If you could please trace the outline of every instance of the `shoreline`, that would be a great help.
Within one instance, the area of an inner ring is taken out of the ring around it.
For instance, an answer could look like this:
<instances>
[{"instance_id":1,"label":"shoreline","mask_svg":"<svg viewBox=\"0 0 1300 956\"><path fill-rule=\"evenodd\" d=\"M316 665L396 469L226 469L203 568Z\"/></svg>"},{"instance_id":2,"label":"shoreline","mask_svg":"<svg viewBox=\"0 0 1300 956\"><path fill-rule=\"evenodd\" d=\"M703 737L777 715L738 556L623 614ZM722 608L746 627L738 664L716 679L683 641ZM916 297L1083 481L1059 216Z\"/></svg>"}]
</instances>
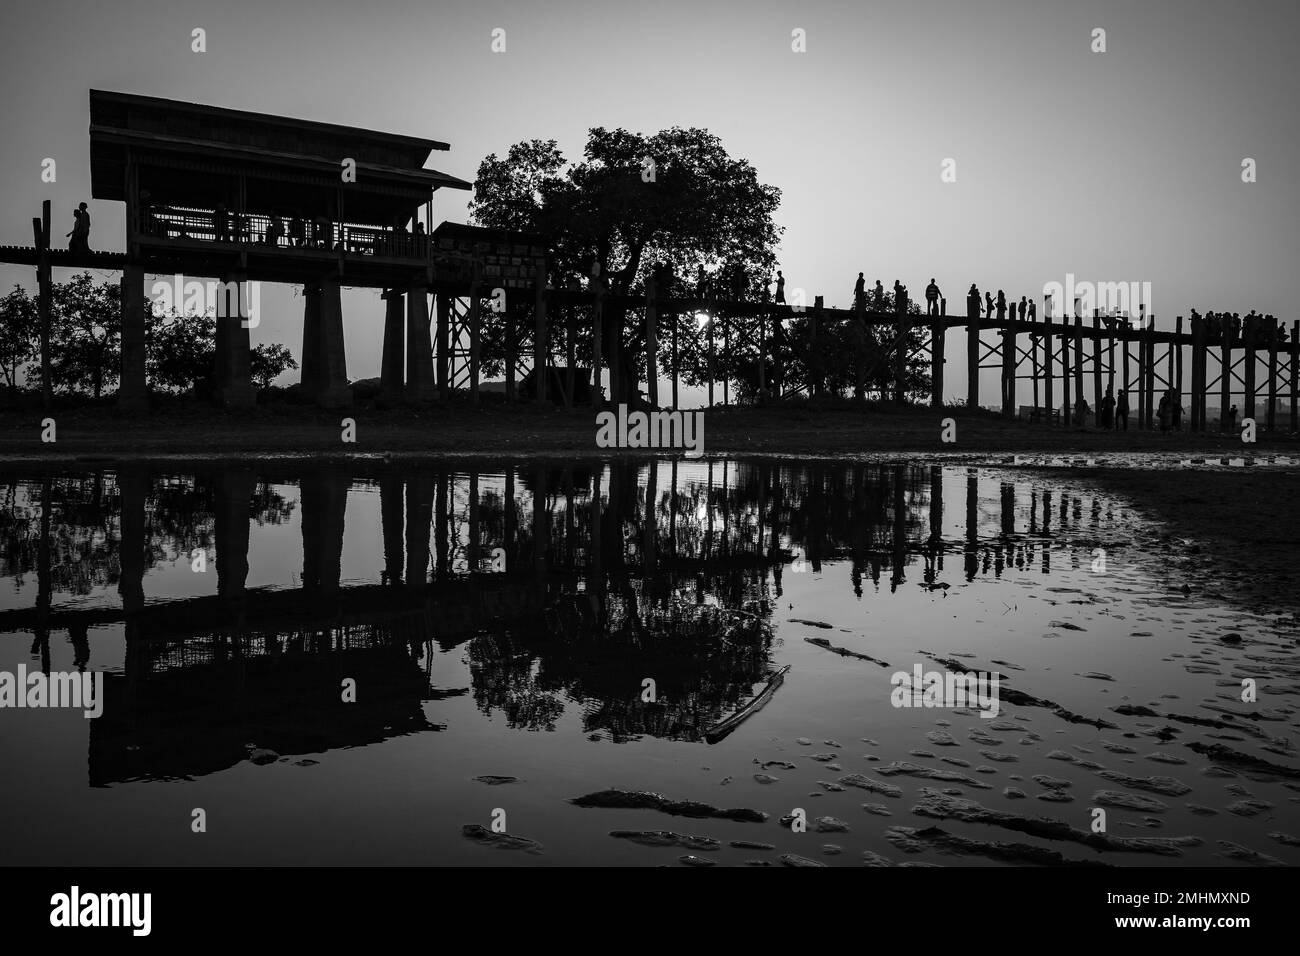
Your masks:
<instances>
[{"instance_id":1,"label":"shoreline","mask_svg":"<svg viewBox=\"0 0 1300 956\"><path fill-rule=\"evenodd\" d=\"M65 462L88 458L141 459L261 457L352 459L367 457L614 457L682 454L682 450L597 447L595 415L593 410L487 404L478 408L454 402L444 405L383 409L367 405L329 412L309 406L275 404L231 413L196 405L177 405L143 414L127 414L108 406L0 413L0 464L21 461ZM704 456L858 457L879 454L913 454L956 459L996 454L1133 455L1179 454L1212 457L1252 457L1269 453L1300 452L1300 435L1259 430L1257 443L1245 444L1236 434L1144 431L1113 432L1009 422L990 412L968 413L964 407L930 408L799 403L764 408L739 406L705 409ZM55 421L55 442L41 442L42 422L47 416ZM955 442L942 441L943 419L955 421ZM343 419L355 421L355 442L343 441Z\"/></svg>"}]
</instances>

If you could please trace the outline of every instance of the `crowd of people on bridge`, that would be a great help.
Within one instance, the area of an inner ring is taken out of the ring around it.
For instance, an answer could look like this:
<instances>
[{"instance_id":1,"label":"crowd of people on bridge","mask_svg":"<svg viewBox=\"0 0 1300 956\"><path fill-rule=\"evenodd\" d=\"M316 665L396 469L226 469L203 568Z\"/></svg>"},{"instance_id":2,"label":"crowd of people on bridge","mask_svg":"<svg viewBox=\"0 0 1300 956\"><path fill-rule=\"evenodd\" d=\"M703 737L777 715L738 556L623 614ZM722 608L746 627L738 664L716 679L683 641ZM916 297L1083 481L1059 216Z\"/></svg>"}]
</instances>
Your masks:
<instances>
[{"instance_id":1,"label":"crowd of people on bridge","mask_svg":"<svg viewBox=\"0 0 1300 956\"><path fill-rule=\"evenodd\" d=\"M1243 318L1239 313L1207 312L1203 318L1207 344L1240 345L1244 340L1243 333L1253 331L1256 345L1264 348L1279 347L1288 343L1286 327L1271 314L1259 314L1253 309ZM1191 313L1194 322L1203 317L1194 308Z\"/></svg>"}]
</instances>

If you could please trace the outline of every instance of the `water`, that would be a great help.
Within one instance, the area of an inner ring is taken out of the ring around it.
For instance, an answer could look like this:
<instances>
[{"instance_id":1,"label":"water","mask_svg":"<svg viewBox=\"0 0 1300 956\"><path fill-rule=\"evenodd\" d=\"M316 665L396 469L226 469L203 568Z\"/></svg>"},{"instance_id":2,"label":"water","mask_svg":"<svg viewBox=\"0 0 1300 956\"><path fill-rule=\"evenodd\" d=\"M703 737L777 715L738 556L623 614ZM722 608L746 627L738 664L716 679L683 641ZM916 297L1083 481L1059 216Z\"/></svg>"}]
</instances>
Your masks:
<instances>
[{"instance_id":1,"label":"water","mask_svg":"<svg viewBox=\"0 0 1300 956\"><path fill-rule=\"evenodd\" d=\"M1116 865L1221 865L1300 860L1300 784L1290 778L1195 752L1198 741L1294 768L1291 736L1300 677L1289 634L1230 598L1185 595L1178 561L1134 503L1089 485L1086 473L891 461L822 464L766 458L752 461L360 463L330 468L292 461L190 470L181 464L0 476L0 670L105 671L105 715L88 721L77 710L1 709L0 856L9 864L673 864L688 851L726 865L794 853L832 865L859 865L866 850L897 862L999 865L982 842L954 855L893 828L937 827L968 840L1013 842ZM1096 848L993 824L916 816L923 788L948 789L987 808L1091 830L1099 790L1158 800L1143 810L1107 806L1106 834L1116 838L1195 837L1164 855ZM1012 689L1115 729L1067 720L1049 707L1003 702L997 720L967 710L894 708L890 678L897 671L944 669L936 662L1001 673ZM611 787L770 813L764 824L673 816L651 809L579 808L570 799ZM498 850L465 837L465 824L491 825L495 816L542 851ZM662 829L722 841L716 851L645 845L609 832ZM714 744L705 735L790 665L767 704ZM777 821L794 810L847 823L848 832L792 832ZM884 772L893 761L962 774L966 780L940 781ZM836 782L852 773L900 788L893 797ZM1106 773L1175 779L1157 793ZM1243 677L1263 688L1258 704L1240 701ZM774 844L772 851L728 847L732 839ZM206 812L207 833L192 832L195 809ZM883 663L833 653L810 637ZM1117 714L1126 703L1160 716Z\"/></svg>"}]
</instances>

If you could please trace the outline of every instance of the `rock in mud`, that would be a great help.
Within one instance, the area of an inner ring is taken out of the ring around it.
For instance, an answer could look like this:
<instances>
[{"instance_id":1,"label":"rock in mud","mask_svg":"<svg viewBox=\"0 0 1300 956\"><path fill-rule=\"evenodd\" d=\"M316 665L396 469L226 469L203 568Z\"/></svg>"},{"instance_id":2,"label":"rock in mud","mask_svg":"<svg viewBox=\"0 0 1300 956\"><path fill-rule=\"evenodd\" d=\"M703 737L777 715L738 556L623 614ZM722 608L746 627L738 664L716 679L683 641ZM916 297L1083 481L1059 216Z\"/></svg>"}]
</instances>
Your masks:
<instances>
[{"instance_id":1,"label":"rock in mud","mask_svg":"<svg viewBox=\"0 0 1300 956\"><path fill-rule=\"evenodd\" d=\"M1165 776L1136 777L1117 771L1103 769L1095 772L1100 776L1131 789L1136 789L1174 797L1191 792L1192 788L1176 778Z\"/></svg>"},{"instance_id":2,"label":"rock in mud","mask_svg":"<svg viewBox=\"0 0 1300 956\"><path fill-rule=\"evenodd\" d=\"M803 619L788 619L788 622L825 629L833 629L833 626L827 623L818 621Z\"/></svg>"},{"instance_id":3,"label":"rock in mud","mask_svg":"<svg viewBox=\"0 0 1300 956\"><path fill-rule=\"evenodd\" d=\"M824 816L816 819L814 828L816 832L849 832L850 828L847 823L832 816Z\"/></svg>"},{"instance_id":4,"label":"rock in mud","mask_svg":"<svg viewBox=\"0 0 1300 956\"><path fill-rule=\"evenodd\" d=\"M892 816L891 812L884 804L874 803L863 803L862 808L868 813L881 816Z\"/></svg>"},{"instance_id":5,"label":"rock in mud","mask_svg":"<svg viewBox=\"0 0 1300 956\"><path fill-rule=\"evenodd\" d=\"M714 866L716 861L687 854L678 858L683 865L695 867L705 867Z\"/></svg>"},{"instance_id":6,"label":"rock in mud","mask_svg":"<svg viewBox=\"0 0 1300 956\"><path fill-rule=\"evenodd\" d=\"M1038 774L1031 777L1035 782L1048 789L1064 789L1072 786L1072 781L1061 778L1057 778L1046 774Z\"/></svg>"},{"instance_id":7,"label":"rock in mud","mask_svg":"<svg viewBox=\"0 0 1300 956\"><path fill-rule=\"evenodd\" d=\"M932 826L920 829L897 826L887 829L885 836L891 843L906 852L917 853L929 849L952 855L973 855L1010 863L1037 866L1106 866L1107 864L1092 860L1072 860L1056 851L1024 843L978 840L951 834L938 827Z\"/></svg>"},{"instance_id":8,"label":"rock in mud","mask_svg":"<svg viewBox=\"0 0 1300 956\"><path fill-rule=\"evenodd\" d=\"M610 789L595 792L571 799L570 803L580 807L634 809L653 809L671 815L698 818L711 818L726 819L742 822L764 822L769 816L765 812L747 808L721 809L698 801L672 800L659 793L644 791L631 791Z\"/></svg>"},{"instance_id":9,"label":"rock in mud","mask_svg":"<svg viewBox=\"0 0 1300 956\"><path fill-rule=\"evenodd\" d=\"M1013 754L990 750L979 750L980 755L991 761L998 762L1019 762L1019 757Z\"/></svg>"},{"instance_id":10,"label":"rock in mud","mask_svg":"<svg viewBox=\"0 0 1300 956\"><path fill-rule=\"evenodd\" d=\"M1287 864L1277 858L1231 841L1219 840L1218 844L1224 851L1216 855L1230 859L1262 866L1286 866Z\"/></svg>"},{"instance_id":11,"label":"rock in mud","mask_svg":"<svg viewBox=\"0 0 1300 956\"><path fill-rule=\"evenodd\" d=\"M787 853L782 855L779 859L783 865L791 867L824 867L826 864L792 853Z\"/></svg>"},{"instance_id":12,"label":"rock in mud","mask_svg":"<svg viewBox=\"0 0 1300 956\"><path fill-rule=\"evenodd\" d=\"M775 846L771 844L759 842L738 840L728 842L730 847L739 849L760 850L774 850Z\"/></svg>"},{"instance_id":13,"label":"rock in mud","mask_svg":"<svg viewBox=\"0 0 1300 956\"><path fill-rule=\"evenodd\" d=\"M891 784L871 778L859 773L849 773L837 779L839 784L855 787L881 794L888 797L899 798L902 794L901 788Z\"/></svg>"},{"instance_id":14,"label":"rock in mud","mask_svg":"<svg viewBox=\"0 0 1300 956\"><path fill-rule=\"evenodd\" d=\"M1035 795L1037 799L1047 802L1065 803L1074 801L1074 797L1062 790L1052 789Z\"/></svg>"},{"instance_id":15,"label":"rock in mud","mask_svg":"<svg viewBox=\"0 0 1300 956\"><path fill-rule=\"evenodd\" d=\"M643 845L659 847L678 846L688 849L703 851L715 851L721 848L720 841L706 837L679 834L672 831L660 830L611 830L608 835L617 839L623 839Z\"/></svg>"},{"instance_id":16,"label":"rock in mud","mask_svg":"<svg viewBox=\"0 0 1300 956\"><path fill-rule=\"evenodd\" d=\"M481 775L473 778L476 782L480 782L492 786L504 785L518 782L518 778L513 776L501 775Z\"/></svg>"},{"instance_id":17,"label":"rock in mud","mask_svg":"<svg viewBox=\"0 0 1300 956\"><path fill-rule=\"evenodd\" d=\"M870 850L864 850L861 855L864 865L871 867L891 867L894 865L892 861L878 853Z\"/></svg>"},{"instance_id":18,"label":"rock in mud","mask_svg":"<svg viewBox=\"0 0 1300 956\"><path fill-rule=\"evenodd\" d=\"M933 744L937 746L956 746L957 742L950 733L940 730L933 730L926 733L926 738Z\"/></svg>"},{"instance_id":19,"label":"rock in mud","mask_svg":"<svg viewBox=\"0 0 1300 956\"><path fill-rule=\"evenodd\" d=\"M1193 741L1186 744L1188 748L1197 753L1210 758L1219 763L1241 768L1243 772L1252 773L1280 778L1300 779L1300 769L1289 767L1234 750L1222 744L1209 744Z\"/></svg>"},{"instance_id":20,"label":"rock in mud","mask_svg":"<svg viewBox=\"0 0 1300 956\"><path fill-rule=\"evenodd\" d=\"M979 789L991 789L991 785L977 779L961 773L920 766L906 761L895 761L888 765L880 768L878 772L885 776L902 775L947 782L961 783Z\"/></svg>"},{"instance_id":21,"label":"rock in mud","mask_svg":"<svg viewBox=\"0 0 1300 956\"><path fill-rule=\"evenodd\" d=\"M1026 793L1021 789L1014 787L1005 787L1002 794L1009 799L1027 799Z\"/></svg>"},{"instance_id":22,"label":"rock in mud","mask_svg":"<svg viewBox=\"0 0 1300 956\"><path fill-rule=\"evenodd\" d=\"M963 822L990 824L1045 839L1075 842L1100 850L1153 853L1162 855L1177 856L1182 855L1182 848L1202 845L1198 837L1148 838L1134 838L1120 837L1079 829L1057 819L1042 817L1028 817L1013 813L988 808L969 798L946 796L929 787L920 789L921 802L912 809L916 815L940 819L955 819Z\"/></svg>"},{"instance_id":23,"label":"rock in mud","mask_svg":"<svg viewBox=\"0 0 1300 956\"><path fill-rule=\"evenodd\" d=\"M753 777L758 783L766 785L777 782L779 778L769 774L760 772L753 774Z\"/></svg>"},{"instance_id":24,"label":"rock in mud","mask_svg":"<svg viewBox=\"0 0 1300 956\"><path fill-rule=\"evenodd\" d=\"M1168 805L1157 799L1143 795L1113 790L1103 789L1095 792L1092 798L1093 802L1102 806L1114 807L1149 812L1162 812L1168 809Z\"/></svg>"},{"instance_id":25,"label":"rock in mud","mask_svg":"<svg viewBox=\"0 0 1300 956\"><path fill-rule=\"evenodd\" d=\"M280 759L280 754L272 750L261 748L251 748L248 755L248 759L255 765L265 765L276 762Z\"/></svg>"},{"instance_id":26,"label":"rock in mud","mask_svg":"<svg viewBox=\"0 0 1300 956\"><path fill-rule=\"evenodd\" d=\"M505 833L497 833L479 824L467 824L462 827L462 833L467 838L483 844L506 850L520 850L535 855L540 854L543 846L536 841L526 838Z\"/></svg>"}]
</instances>

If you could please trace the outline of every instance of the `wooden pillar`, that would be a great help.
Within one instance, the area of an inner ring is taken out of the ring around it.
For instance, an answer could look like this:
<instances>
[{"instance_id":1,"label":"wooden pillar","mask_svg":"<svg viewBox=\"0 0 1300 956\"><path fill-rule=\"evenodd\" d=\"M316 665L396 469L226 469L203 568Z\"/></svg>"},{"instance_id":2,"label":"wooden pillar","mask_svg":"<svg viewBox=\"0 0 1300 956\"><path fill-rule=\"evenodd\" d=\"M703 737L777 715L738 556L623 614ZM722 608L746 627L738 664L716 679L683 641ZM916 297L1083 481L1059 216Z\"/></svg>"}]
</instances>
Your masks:
<instances>
[{"instance_id":1,"label":"wooden pillar","mask_svg":"<svg viewBox=\"0 0 1300 956\"><path fill-rule=\"evenodd\" d=\"M50 347L52 300L52 279L49 253L51 240L51 200L42 200L42 217L33 219L34 238L38 254L37 276L38 282L38 311L40 342L40 353L43 409L50 410L52 403L52 361ZM141 271L140 280L142 285L144 276ZM126 292L124 279L123 293Z\"/></svg>"},{"instance_id":2,"label":"wooden pillar","mask_svg":"<svg viewBox=\"0 0 1300 956\"><path fill-rule=\"evenodd\" d=\"M223 288L218 294L215 343L215 378L218 402L225 407L251 408L256 402L251 379L251 350L249 324L249 304L244 300L248 290L248 281L245 273L233 272L223 277ZM326 378L321 395L333 402L344 404L350 399L350 389L344 394L347 384L343 351L341 311L337 310L330 314L338 319L327 324L322 310L321 336ZM143 299L126 304L136 314L143 328ZM342 369L342 389L337 384L337 372ZM336 284L333 302L338 303ZM140 286L142 292L143 280L141 275Z\"/></svg>"},{"instance_id":3,"label":"wooden pillar","mask_svg":"<svg viewBox=\"0 0 1300 956\"><path fill-rule=\"evenodd\" d=\"M576 334L575 309L571 303L565 308L560 309L564 320L566 331L566 365L565 386L566 390L565 407L572 408L575 402L574 392L576 384L575 376L576 348L575 338Z\"/></svg>"},{"instance_id":4,"label":"wooden pillar","mask_svg":"<svg viewBox=\"0 0 1300 956\"><path fill-rule=\"evenodd\" d=\"M435 389L433 359L430 338L430 323L427 288L422 284L412 284L408 291L406 304L407 326L407 352L406 356L407 378L405 389L406 400L412 402L422 402L432 399Z\"/></svg>"},{"instance_id":5,"label":"wooden pillar","mask_svg":"<svg viewBox=\"0 0 1300 956\"><path fill-rule=\"evenodd\" d=\"M866 296L864 292L856 296L854 308L855 315L854 340L855 401L862 404L865 400L866 346L867 330L865 323L865 300Z\"/></svg>"},{"instance_id":6,"label":"wooden pillar","mask_svg":"<svg viewBox=\"0 0 1300 956\"><path fill-rule=\"evenodd\" d=\"M932 318L931 339L931 364L932 396L931 403L933 408L943 408L944 375L946 336L946 299L941 299L939 313ZM861 309L859 309L859 325L861 328Z\"/></svg>"},{"instance_id":7,"label":"wooden pillar","mask_svg":"<svg viewBox=\"0 0 1300 956\"><path fill-rule=\"evenodd\" d=\"M436 294L436 318L437 360L436 371L438 394L444 401L450 397L451 389L450 373L451 369L451 296L444 291Z\"/></svg>"},{"instance_id":8,"label":"wooden pillar","mask_svg":"<svg viewBox=\"0 0 1300 956\"><path fill-rule=\"evenodd\" d=\"M678 345L681 314L676 311L672 317L671 341L672 407L677 410L679 403L678 395L679 389L679 354Z\"/></svg>"},{"instance_id":9,"label":"wooden pillar","mask_svg":"<svg viewBox=\"0 0 1300 956\"><path fill-rule=\"evenodd\" d=\"M1053 338L1053 327L1051 311L1051 296L1044 296L1044 307L1043 354L1045 419L1047 426L1052 424L1054 412L1054 366L1052 336Z\"/></svg>"},{"instance_id":10,"label":"wooden pillar","mask_svg":"<svg viewBox=\"0 0 1300 956\"><path fill-rule=\"evenodd\" d=\"M1205 415L1205 374L1206 370L1205 351L1205 326L1203 317L1195 315L1191 319L1192 349L1192 375L1191 414L1193 431L1203 432L1206 426Z\"/></svg>"},{"instance_id":11,"label":"wooden pillar","mask_svg":"<svg viewBox=\"0 0 1300 956\"><path fill-rule=\"evenodd\" d=\"M480 295L481 289L480 267L476 262L473 271L470 292L468 318L470 341L470 396L471 404L477 406L479 402L480 370L481 340L480 341L481 309Z\"/></svg>"},{"instance_id":12,"label":"wooden pillar","mask_svg":"<svg viewBox=\"0 0 1300 956\"><path fill-rule=\"evenodd\" d=\"M760 312L757 317L758 326L758 400L760 404L765 403L767 395L766 370L766 324L767 320L765 312Z\"/></svg>"},{"instance_id":13,"label":"wooden pillar","mask_svg":"<svg viewBox=\"0 0 1300 956\"><path fill-rule=\"evenodd\" d=\"M1177 408L1181 409L1183 394L1183 361L1182 338L1183 316L1176 316L1175 337L1172 347L1173 351L1171 385L1174 390L1175 403ZM1181 410L1178 415L1180 426L1181 424Z\"/></svg>"},{"instance_id":14,"label":"wooden pillar","mask_svg":"<svg viewBox=\"0 0 1300 956\"><path fill-rule=\"evenodd\" d=\"M1256 374L1257 356L1256 351L1257 321L1248 316L1243 323L1244 329L1244 391L1242 411L1242 419L1255 419L1256 387Z\"/></svg>"},{"instance_id":15,"label":"wooden pillar","mask_svg":"<svg viewBox=\"0 0 1300 956\"><path fill-rule=\"evenodd\" d=\"M1074 352L1074 377L1075 415L1078 416L1078 410L1082 408L1084 399L1083 352L1083 340L1082 317L1078 299L1075 299L1074 334L1075 345Z\"/></svg>"},{"instance_id":16,"label":"wooden pillar","mask_svg":"<svg viewBox=\"0 0 1300 956\"><path fill-rule=\"evenodd\" d=\"M1289 358L1290 374L1290 432L1300 431L1300 375L1300 331L1300 321L1295 319L1289 341L1290 347Z\"/></svg>"},{"instance_id":17,"label":"wooden pillar","mask_svg":"<svg viewBox=\"0 0 1300 956\"><path fill-rule=\"evenodd\" d=\"M514 402L517 396L517 376L519 317L508 303L500 314L505 326L504 393L507 402ZM534 364L534 386L540 387L536 364Z\"/></svg>"},{"instance_id":18,"label":"wooden pillar","mask_svg":"<svg viewBox=\"0 0 1300 956\"><path fill-rule=\"evenodd\" d=\"M591 396L593 409L599 411L603 404L601 375L602 357L603 309L603 298L599 284L593 276L589 287L593 290L593 337L592 360L592 389Z\"/></svg>"},{"instance_id":19,"label":"wooden pillar","mask_svg":"<svg viewBox=\"0 0 1300 956\"><path fill-rule=\"evenodd\" d=\"M897 344L894 359L894 403L898 405L906 404L906 387L907 353L910 329L910 319L905 306L898 310L896 318L896 332ZM818 308L821 304L821 297L817 297ZM821 382L821 374L818 378L820 390Z\"/></svg>"},{"instance_id":20,"label":"wooden pillar","mask_svg":"<svg viewBox=\"0 0 1300 956\"><path fill-rule=\"evenodd\" d=\"M1098 415L1100 410L1103 396L1102 363L1102 341L1100 315L1099 310L1094 309L1093 320L1093 383L1094 399L1093 408L1094 416Z\"/></svg>"},{"instance_id":21,"label":"wooden pillar","mask_svg":"<svg viewBox=\"0 0 1300 956\"><path fill-rule=\"evenodd\" d=\"M624 382L625 372L622 359L622 354L626 308L621 306L611 310L613 317L617 319L611 326L608 346L610 353L609 365L610 393L612 403L616 405L622 402L627 389Z\"/></svg>"},{"instance_id":22,"label":"wooden pillar","mask_svg":"<svg viewBox=\"0 0 1300 956\"><path fill-rule=\"evenodd\" d=\"M645 356L647 375L647 396L649 404L655 408L659 407L658 397L657 342L658 323L657 289L653 274L646 279L645 334Z\"/></svg>"},{"instance_id":23,"label":"wooden pillar","mask_svg":"<svg viewBox=\"0 0 1300 956\"><path fill-rule=\"evenodd\" d=\"M400 400L404 391L406 317L404 293L396 289L390 289L382 292L385 308L381 364L381 382L380 399L386 403Z\"/></svg>"},{"instance_id":24,"label":"wooden pillar","mask_svg":"<svg viewBox=\"0 0 1300 956\"><path fill-rule=\"evenodd\" d=\"M549 334L547 308L547 278L544 263L537 262L534 279L535 287L535 298L534 311L535 317L533 369L536 388L536 399L539 404L547 404L550 374L549 361Z\"/></svg>"},{"instance_id":25,"label":"wooden pillar","mask_svg":"<svg viewBox=\"0 0 1300 956\"><path fill-rule=\"evenodd\" d=\"M968 408L973 411L978 408L979 398L980 320L979 303L972 305L968 299L967 320L967 337L968 391L967 402Z\"/></svg>"},{"instance_id":26,"label":"wooden pillar","mask_svg":"<svg viewBox=\"0 0 1300 956\"><path fill-rule=\"evenodd\" d=\"M1149 315L1144 332L1146 357L1145 364L1145 385L1144 392L1145 408L1144 427L1150 431L1154 426L1155 396L1155 315Z\"/></svg>"},{"instance_id":27,"label":"wooden pillar","mask_svg":"<svg viewBox=\"0 0 1300 956\"><path fill-rule=\"evenodd\" d=\"M707 392L708 408L712 408L714 404L714 384L715 350L713 314L709 313L707 319Z\"/></svg>"},{"instance_id":28,"label":"wooden pillar","mask_svg":"<svg viewBox=\"0 0 1300 956\"><path fill-rule=\"evenodd\" d=\"M1231 330L1226 320L1221 323L1222 330L1220 390L1220 430L1227 432L1229 423L1228 413L1230 405L1231 349Z\"/></svg>"},{"instance_id":29,"label":"wooden pillar","mask_svg":"<svg viewBox=\"0 0 1300 956\"><path fill-rule=\"evenodd\" d=\"M1031 324L1029 335L1031 370L1032 396L1032 403L1033 411L1036 416L1040 414L1040 374L1039 351L1041 336L1036 318Z\"/></svg>"},{"instance_id":30,"label":"wooden pillar","mask_svg":"<svg viewBox=\"0 0 1300 956\"><path fill-rule=\"evenodd\" d=\"M1272 318L1267 329L1268 343L1268 405L1266 413L1266 427L1269 432L1273 432L1276 426L1277 379L1278 369L1277 333L1279 325L1278 320Z\"/></svg>"}]
</instances>

